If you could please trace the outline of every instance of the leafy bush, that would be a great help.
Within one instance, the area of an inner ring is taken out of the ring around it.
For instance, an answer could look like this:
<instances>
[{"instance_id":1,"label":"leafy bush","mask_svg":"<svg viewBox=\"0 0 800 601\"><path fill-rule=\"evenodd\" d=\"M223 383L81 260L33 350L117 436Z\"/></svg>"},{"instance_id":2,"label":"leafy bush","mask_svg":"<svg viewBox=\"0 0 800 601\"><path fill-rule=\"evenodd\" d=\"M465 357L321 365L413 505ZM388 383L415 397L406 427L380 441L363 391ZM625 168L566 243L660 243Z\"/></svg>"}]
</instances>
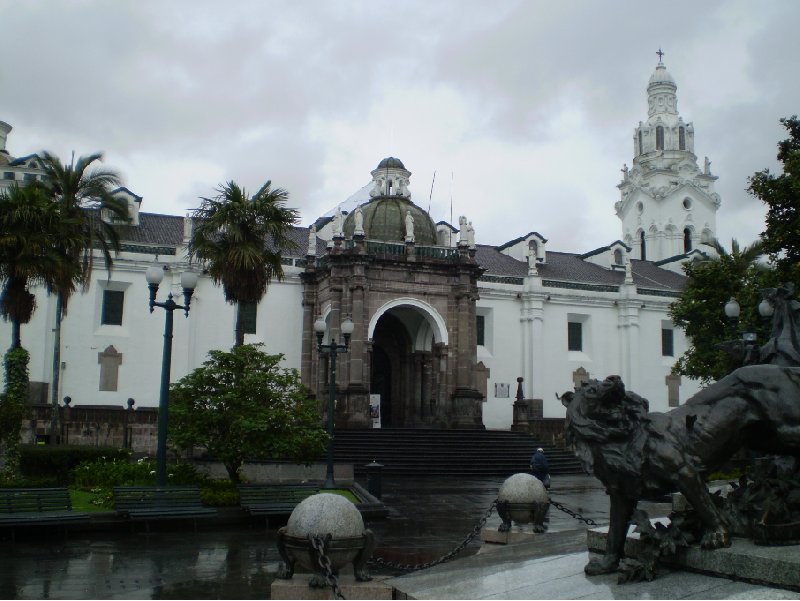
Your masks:
<instances>
[{"instance_id":1,"label":"leafy bush","mask_svg":"<svg viewBox=\"0 0 800 601\"><path fill-rule=\"evenodd\" d=\"M239 504L240 498L239 492L234 483L229 480L209 480L201 487L201 497L202 501L205 505L217 507L231 506L235 506Z\"/></svg>"},{"instance_id":2,"label":"leafy bush","mask_svg":"<svg viewBox=\"0 0 800 601\"><path fill-rule=\"evenodd\" d=\"M286 459L298 462L314 460L323 453L330 439L322 427L318 403L311 398L297 371L280 367L283 355L270 355L262 352L259 344L234 347L230 352L211 350L207 361L171 387L169 437L178 449L189 449L196 446L204 446L211 456L222 462L233 482L240 482L240 471L245 459Z\"/></svg>"},{"instance_id":3,"label":"leafy bush","mask_svg":"<svg viewBox=\"0 0 800 601\"><path fill-rule=\"evenodd\" d=\"M50 478L52 483L67 484L69 480L69 474L72 469L84 462L99 461L105 459L123 461L127 462L130 456L130 450L108 447L72 446L24 445L20 447L20 465L22 474L29 478Z\"/></svg>"},{"instance_id":4,"label":"leafy bush","mask_svg":"<svg viewBox=\"0 0 800 601\"><path fill-rule=\"evenodd\" d=\"M97 487L109 488L116 486L142 486L155 484L155 462L142 459L132 464L127 460L110 460L101 459L81 463L72 470L70 476L71 483L80 488L87 490ZM184 463L167 465L167 476L169 484L204 484L207 478L197 472L193 465Z\"/></svg>"}]
</instances>

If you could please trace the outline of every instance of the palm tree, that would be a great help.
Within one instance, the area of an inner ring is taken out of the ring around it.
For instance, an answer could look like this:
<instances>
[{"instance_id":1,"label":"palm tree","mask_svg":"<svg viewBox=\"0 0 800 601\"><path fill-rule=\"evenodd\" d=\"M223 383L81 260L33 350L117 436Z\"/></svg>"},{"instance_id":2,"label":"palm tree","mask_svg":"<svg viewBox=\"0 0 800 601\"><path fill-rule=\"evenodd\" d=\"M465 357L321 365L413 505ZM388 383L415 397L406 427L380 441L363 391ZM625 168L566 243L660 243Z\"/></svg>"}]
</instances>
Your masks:
<instances>
[{"instance_id":1,"label":"palm tree","mask_svg":"<svg viewBox=\"0 0 800 601\"><path fill-rule=\"evenodd\" d=\"M14 186L0 194L0 279L4 282L0 294L0 315L12 322L12 348L21 348L21 325L29 322L36 307L35 295L29 291L32 285L43 284L50 290L57 289L80 271L80 264L63 251L64 247L75 243L74 235L69 226L69 220L62 217L59 207L49 196L44 187L37 183L23 187Z\"/></svg>"},{"instance_id":2,"label":"palm tree","mask_svg":"<svg viewBox=\"0 0 800 601\"><path fill-rule=\"evenodd\" d=\"M283 277L281 249L292 248L296 245L289 239L289 233L298 216L297 211L283 206L290 194L282 188L273 189L269 180L251 198L236 182L231 181L217 188L218 195L213 198L201 198L202 204L192 215L196 220L189 246L189 257L204 262L213 282L222 285L226 301L237 306L235 333L235 347L244 344L243 303L259 303L266 292L269 283L274 278L280 281Z\"/></svg>"},{"instance_id":3,"label":"palm tree","mask_svg":"<svg viewBox=\"0 0 800 601\"><path fill-rule=\"evenodd\" d=\"M63 164L55 154L45 151L40 156L46 175L45 184L52 198L57 202L63 219L70 229L70 233L59 246L62 252L80 263L80 269L60 281L53 291L57 294L52 376L51 403L53 407L53 421L51 428L55 430L57 415L59 382L61 323L71 296L79 285L84 292L88 287L94 262L94 250L99 249L105 261L106 269L111 270L113 263L111 251L119 251L119 237L112 224L104 220L128 222L129 218L125 204L112 195L112 190L122 184L119 175L113 170L95 167L90 169L93 164L102 160L102 153L97 153L82 157L75 162L74 154L69 164Z\"/></svg>"}]
</instances>

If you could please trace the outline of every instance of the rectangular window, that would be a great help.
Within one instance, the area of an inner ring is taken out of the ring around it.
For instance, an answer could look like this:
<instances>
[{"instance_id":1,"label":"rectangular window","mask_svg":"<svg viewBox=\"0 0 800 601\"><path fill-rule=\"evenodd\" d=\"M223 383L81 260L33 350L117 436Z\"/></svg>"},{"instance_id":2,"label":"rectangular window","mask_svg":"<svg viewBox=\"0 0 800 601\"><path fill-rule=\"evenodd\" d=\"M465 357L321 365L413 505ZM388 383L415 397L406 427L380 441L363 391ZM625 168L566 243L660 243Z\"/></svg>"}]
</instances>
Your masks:
<instances>
[{"instance_id":1,"label":"rectangular window","mask_svg":"<svg viewBox=\"0 0 800 601\"><path fill-rule=\"evenodd\" d=\"M112 290L104 290L102 307L101 320L101 325L122 325L124 296L124 291Z\"/></svg>"},{"instance_id":2,"label":"rectangular window","mask_svg":"<svg viewBox=\"0 0 800 601\"><path fill-rule=\"evenodd\" d=\"M583 341L582 322L568 322L568 351L583 351Z\"/></svg>"},{"instance_id":3,"label":"rectangular window","mask_svg":"<svg viewBox=\"0 0 800 601\"><path fill-rule=\"evenodd\" d=\"M15 180L15 173L13 172L4 172L4 179L7 180Z\"/></svg>"},{"instance_id":4,"label":"rectangular window","mask_svg":"<svg viewBox=\"0 0 800 601\"><path fill-rule=\"evenodd\" d=\"M25 173L23 176L23 181L35 181L36 179L36 174L29 173Z\"/></svg>"},{"instance_id":5,"label":"rectangular window","mask_svg":"<svg viewBox=\"0 0 800 601\"><path fill-rule=\"evenodd\" d=\"M240 305L242 325L243 331L246 334L256 334L257 308L257 303L242 302Z\"/></svg>"},{"instance_id":6,"label":"rectangular window","mask_svg":"<svg viewBox=\"0 0 800 601\"><path fill-rule=\"evenodd\" d=\"M661 332L661 336L662 356L674 356L674 347L673 330L669 328L662 328Z\"/></svg>"},{"instance_id":7,"label":"rectangular window","mask_svg":"<svg viewBox=\"0 0 800 601\"><path fill-rule=\"evenodd\" d=\"M477 315L476 318L477 345L485 345L485 316L481 315Z\"/></svg>"}]
</instances>

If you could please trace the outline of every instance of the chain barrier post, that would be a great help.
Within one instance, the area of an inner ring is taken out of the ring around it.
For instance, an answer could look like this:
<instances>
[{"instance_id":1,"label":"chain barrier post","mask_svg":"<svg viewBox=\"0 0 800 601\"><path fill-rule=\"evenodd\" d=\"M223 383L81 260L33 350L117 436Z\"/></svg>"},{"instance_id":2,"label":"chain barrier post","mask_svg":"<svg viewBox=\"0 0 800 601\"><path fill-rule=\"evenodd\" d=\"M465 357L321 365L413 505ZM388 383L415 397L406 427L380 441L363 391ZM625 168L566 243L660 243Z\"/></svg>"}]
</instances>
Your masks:
<instances>
[{"instance_id":1,"label":"chain barrier post","mask_svg":"<svg viewBox=\"0 0 800 601\"><path fill-rule=\"evenodd\" d=\"M585 518L579 513L569 509L562 504L558 502L551 499L549 503L561 511L578 520L583 522L589 526L598 526L597 522L590 518Z\"/></svg>"},{"instance_id":2,"label":"chain barrier post","mask_svg":"<svg viewBox=\"0 0 800 601\"><path fill-rule=\"evenodd\" d=\"M380 557L376 557L368 562L370 563L404 572L411 572L429 568L446 562L451 560L468 546L479 534L489 518L497 506L497 500L493 500L486 513L476 524L473 529L461 543L451 551L436 560L427 563L417 564L401 564L392 562Z\"/></svg>"},{"instance_id":3,"label":"chain barrier post","mask_svg":"<svg viewBox=\"0 0 800 601\"><path fill-rule=\"evenodd\" d=\"M332 535L328 534L324 537L321 535L314 535L310 534L309 537L311 544L316 553L317 561L325 577L326 582L330 587L336 599L345 599L338 585L338 581L333 571L330 559L325 552L326 546L332 540Z\"/></svg>"}]
</instances>

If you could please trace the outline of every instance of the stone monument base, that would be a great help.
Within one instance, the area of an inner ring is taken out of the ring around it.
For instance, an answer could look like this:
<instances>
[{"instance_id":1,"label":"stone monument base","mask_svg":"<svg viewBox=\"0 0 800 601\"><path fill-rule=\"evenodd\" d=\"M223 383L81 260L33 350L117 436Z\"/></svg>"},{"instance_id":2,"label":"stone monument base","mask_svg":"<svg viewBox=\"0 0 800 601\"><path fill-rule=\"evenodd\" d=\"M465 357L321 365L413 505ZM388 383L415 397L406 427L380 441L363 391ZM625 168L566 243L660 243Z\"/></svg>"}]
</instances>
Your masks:
<instances>
[{"instance_id":1,"label":"stone monument base","mask_svg":"<svg viewBox=\"0 0 800 601\"><path fill-rule=\"evenodd\" d=\"M751 540L735 537L731 547L713 550L703 550L696 544L686 548L679 548L675 556L662 559L663 563L670 567L738 580L743 580L796 590L800 590L800 545L784 546L757 546ZM590 552L603 553L606 547L607 526L589 530L587 534L587 545ZM642 548L638 533L634 533L631 525L625 545L625 554L635 559ZM651 520L669 524L668 518L660 518Z\"/></svg>"},{"instance_id":2,"label":"stone monument base","mask_svg":"<svg viewBox=\"0 0 800 601\"><path fill-rule=\"evenodd\" d=\"M478 552L480 554L490 552L502 548L506 545L510 545L523 542L532 542L537 535L529 528L525 528L518 526L513 526L511 530L506 532L500 532L498 527L484 527L481 531L480 536L483 543Z\"/></svg>"},{"instance_id":3,"label":"stone monument base","mask_svg":"<svg viewBox=\"0 0 800 601\"><path fill-rule=\"evenodd\" d=\"M308 585L312 574L300 573L287 580L279 579L274 580L270 589L270 599L276 599L297 600L301 599L316 600L328 600L334 598L330 587L320 588L313 588ZM346 599L373 599L377 600L392 599L393 588L383 582L388 578L383 576L375 577L370 581L364 582L357 582L352 574L337 576L339 588Z\"/></svg>"}]
</instances>

